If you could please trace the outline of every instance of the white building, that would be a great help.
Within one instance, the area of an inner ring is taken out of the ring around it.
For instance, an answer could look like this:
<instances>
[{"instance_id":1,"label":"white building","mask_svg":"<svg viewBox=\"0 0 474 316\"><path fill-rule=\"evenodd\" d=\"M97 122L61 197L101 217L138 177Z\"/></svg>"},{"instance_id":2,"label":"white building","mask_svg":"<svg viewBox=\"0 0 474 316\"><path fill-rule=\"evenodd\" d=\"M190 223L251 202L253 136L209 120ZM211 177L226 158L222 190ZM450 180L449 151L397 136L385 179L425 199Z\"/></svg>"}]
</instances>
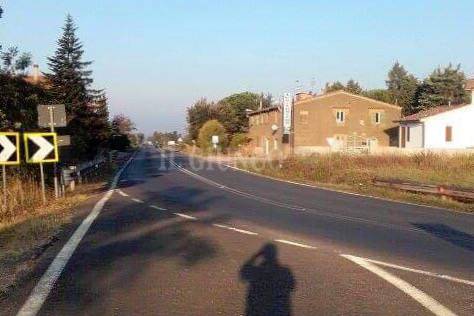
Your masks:
<instances>
[{"instance_id":1,"label":"white building","mask_svg":"<svg viewBox=\"0 0 474 316\"><path fill-rule=\"evenodd\" d=\"M465 87L472 93L471 103L467 104L447 106L441 106L418 112L418 113L404 117L400 120L399 141L399 146L403 148L447 149L459 149L474 148L474 79L470 79Z\"/></svg>"}]
</instances>

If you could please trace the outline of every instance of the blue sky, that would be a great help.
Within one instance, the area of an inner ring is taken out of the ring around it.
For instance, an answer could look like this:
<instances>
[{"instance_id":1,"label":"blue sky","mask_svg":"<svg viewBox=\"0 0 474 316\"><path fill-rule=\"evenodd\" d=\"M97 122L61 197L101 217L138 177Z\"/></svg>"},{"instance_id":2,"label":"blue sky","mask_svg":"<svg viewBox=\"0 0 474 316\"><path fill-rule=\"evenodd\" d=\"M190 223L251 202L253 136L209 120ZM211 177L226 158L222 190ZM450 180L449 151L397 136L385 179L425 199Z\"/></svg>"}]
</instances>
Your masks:
<instances>
[{"instance_id":1,"label":"blue sky","mask_svg":"<svg viewBox=\"0 0 474 316\"><path fill-rule=\"evenodd\" d=\"M112 113L124 113L135 121L139 129L147 133L156 130L183 130L185 126L185 109L201 96L216 100L231 93L245 90L270 92L276 97L295 88L298 79L305 88L310 88L313 79L318 90L328 81L356 79L366 88L384 87L387 72L395 60L399 60L409 71L422 78L440 65L461 63L463 69L469 76L474 76L474 1L275 1L199 1L87 0L75 1L53 0L0 0L5 11L4 18L0 20L0 41L4 47L14 45L33 54L35 62L46 71L46 57L52 55L66 14L70 12L79 28L78 33L86 51L85 58L93 61L95 87L107 89Z\"/></svg>"}]
</instances>

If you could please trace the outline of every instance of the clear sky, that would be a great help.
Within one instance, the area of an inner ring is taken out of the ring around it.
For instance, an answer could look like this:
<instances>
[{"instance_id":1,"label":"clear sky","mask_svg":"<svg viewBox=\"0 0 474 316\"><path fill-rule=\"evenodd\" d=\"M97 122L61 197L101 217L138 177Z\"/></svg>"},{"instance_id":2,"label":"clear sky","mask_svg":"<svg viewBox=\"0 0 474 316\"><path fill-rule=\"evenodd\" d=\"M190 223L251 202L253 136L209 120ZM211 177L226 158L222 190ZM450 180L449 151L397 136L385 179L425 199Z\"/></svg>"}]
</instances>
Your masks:
<instances>
[{"instance_id":1,"label":"clear sky","mask_svg":"<svg viewBox=\"0 0 474 316\"><path fill-rule=\"evenodd\" d=\"M271 92L275 97L295 88L298 79L305 89L311 87L313 79L318 90L328 81L356 79L366 88L384 87L387 72L395 60L399 60L409 71L422 78L440 65L461 63L463 70L470 76L474 75L474 0L446 1L276 1L190 1L98 0L67 1L63 0L0 0L5 12L0 22L0 41L4 46L17 45L21 50L30 51L42 69L46 71L46 57L53 54L66 14L70 12L79 28L78 34L84 45L86 59L95 61L92 66L96 87L106 89L112 113L124 113L135 121L139 129L147 133L156 130L185 130L185 109L201 96L216 100L231 93L245 90Z\"/></svg>"}]
</instances>

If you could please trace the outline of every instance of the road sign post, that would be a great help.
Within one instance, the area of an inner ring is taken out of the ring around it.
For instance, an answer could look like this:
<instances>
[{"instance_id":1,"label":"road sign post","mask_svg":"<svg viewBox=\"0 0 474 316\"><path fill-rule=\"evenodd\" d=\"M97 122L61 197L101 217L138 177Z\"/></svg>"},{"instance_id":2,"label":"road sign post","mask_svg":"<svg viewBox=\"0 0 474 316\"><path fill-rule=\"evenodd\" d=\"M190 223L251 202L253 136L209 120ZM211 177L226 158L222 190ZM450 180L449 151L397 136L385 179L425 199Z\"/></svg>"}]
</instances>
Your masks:
<instances>
[{"instance_id":1,"label":"road sign post","mask_svg":"<svg viewBox=\"0 0 474 316\"><path fill-rule=\"evenodd\" d=\"M38 125L41 127L49 127L51 132L54 133L55 131L55 127L65 127L67 124L66 117L65 104L52 104L50 105L38 105ZM58 198L60 194L58 179L57 174L57 166L55 162L53 167L54 179L54 185L55 197Z\"/></svg>"},{"instance_id":2,"label":"road sign post","mask_svg":"<svg viewBox=\"0 0 474 316\"><path fill-rule=\"evenodd\" d=\"M19 133L13 132L0 132L0 163L2 166L2 176L3 198L3 202L2 207L6 209L7 203L7 186L6 165L17 165L20 163L19 142Z\"/></svg>"},{"instance_id":3,"label":"road sign post","mask_svg":"<svg viewBox=\"0 0 474 316\"><path fill-rule=\"evenodd\" d=\"M46 201L45 185L45 181L43 163L55 163L59 161L58 150L57 133L25 133L24 136L26 159L26 163L36 163L40 165L41 183L43 201Z\"/></svg>"}]
</instances>

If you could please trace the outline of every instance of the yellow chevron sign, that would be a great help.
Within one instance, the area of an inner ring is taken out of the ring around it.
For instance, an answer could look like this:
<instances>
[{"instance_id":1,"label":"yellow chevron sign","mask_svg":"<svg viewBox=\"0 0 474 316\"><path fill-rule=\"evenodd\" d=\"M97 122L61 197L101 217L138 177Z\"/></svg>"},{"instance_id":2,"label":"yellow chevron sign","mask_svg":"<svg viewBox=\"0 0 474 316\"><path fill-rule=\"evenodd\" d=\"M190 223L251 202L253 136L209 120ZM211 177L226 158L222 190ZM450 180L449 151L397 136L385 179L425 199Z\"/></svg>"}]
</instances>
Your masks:
<instances>
[{"instance_id":1,"label":"yellow chevron sign","mask_svg":"<svg viewBox=\"0 0 474 316\"><path fill-rule=\"evenodd\" d=\"M13 132L0 132L0 165L16 165L20 164L20 147L19 140L20 138L19 133Z\"/></svg>"},{"instance_id":2,"label":"yellow chevron sign","mask_svg":"<svg viewBox=\"0 0 474 316\"><path fill-rule=\"evenodd\" d=\"M59 161L58 147L57 134L49 132L47 133L24 133L24 137L26 158L26 163L53 163Z\"/></svg>"}]
</instances>

